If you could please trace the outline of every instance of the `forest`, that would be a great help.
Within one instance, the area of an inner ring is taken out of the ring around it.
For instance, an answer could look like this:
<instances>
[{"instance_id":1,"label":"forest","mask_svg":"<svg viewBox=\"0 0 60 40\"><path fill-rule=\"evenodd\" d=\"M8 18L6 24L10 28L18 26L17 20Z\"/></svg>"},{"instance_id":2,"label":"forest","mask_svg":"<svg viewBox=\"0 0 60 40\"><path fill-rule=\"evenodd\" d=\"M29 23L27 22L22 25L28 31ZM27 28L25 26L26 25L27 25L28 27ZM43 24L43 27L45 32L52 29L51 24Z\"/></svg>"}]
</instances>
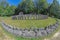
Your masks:
<instances>
[{"instance_id":1,"label":"forest","mask_svg":"<svg viewBox=\"0 0 60 40\"><path fill-rule=\"evenodd\" d=\"M60 5L58 1L57 0L53 0L53 2L49 4L47 1L48 0L21 0L23 1L19 3L18 6L10 5L9 4L9 3L3 0L1 1L0 2L0 16L9 16L18 15L20 11L21 12L24 12L24 14L34 13L32 14L36 13L37 14L42 14L47 15L52 17L53 16L57 18L60 18Z\"/></svg>"}]
</instances>

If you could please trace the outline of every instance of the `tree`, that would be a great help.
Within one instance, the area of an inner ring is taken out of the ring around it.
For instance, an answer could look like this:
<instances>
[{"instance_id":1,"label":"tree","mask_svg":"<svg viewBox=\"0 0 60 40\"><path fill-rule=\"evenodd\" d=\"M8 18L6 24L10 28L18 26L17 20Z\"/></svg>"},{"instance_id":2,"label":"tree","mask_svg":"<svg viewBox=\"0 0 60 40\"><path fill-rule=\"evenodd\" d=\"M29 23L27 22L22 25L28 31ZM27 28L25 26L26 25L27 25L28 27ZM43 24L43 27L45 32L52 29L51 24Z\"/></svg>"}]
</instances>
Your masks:
<instances>
[{"instance_id":1,"label":"tree","mask_svg":"<svg viewBox=\"0 0 60 40\"><path fill-rule=\"evenodd\" d=\"M35 10L37 11L37 13L43 13L46 8L47 10L48 6L47 0L36 0L34 1L35 3L34 2L35 6L36 9Z\"/></svg>"},{"instance_id":2,"label":"tree","mask_svg":"<svg viewBox=\"0 0 60 40\"><path fill-rule=\"evenodd\" d=\"M44 11L48 6L48 4L46 0L33 0L35 1L31 0L23 0L18 6L16 9L15 13L17 14L21 11L23 11L25 13L36 12L38 14L39 13L43 13Z\"/></svg>"},{"instance_id":3,"label":"tree","mask_svg":"<svg viewBox=\"0 0 60 40\"><path fill-rule=\"evenodd\" d=\"M26 5L25 0L21 0L23 1L17 5L19 6L15 9L15 14L19 14L20 11L23 11L24 13L25 5Z\"/></svg>"},{"instance_id":4,"label":"tree","mask_svg":"<svg viewBox=\"0 0 60 40\"><path fill-rule=\"evenodd\" d=\"M0 3L0 16L2 16L3 15L6 8L7 8L8 4L6 1L7 0L1 0Z\"/></svg>"},{"instance_id":5,"label":"tree","mask_svg":"<svg viewBox=\"0 0 60 40\"><path fill-rule=\"evenodd\" d=\"M34 5L33 0L26 0L26 8L25 9L26 13L29 13L34 11Z\"/></svg>"},{"instance_id":6,"label":"tree","mask_svg":"<svg viewBox=\"0 0 60 40\"><path fill-rule=\"evenodd\" d=\"M25 13L29 13L34 11L34 5L33 0L23 0L18 6L16 9L15 13L17 14L21 11L23 11Z\"/></svg>"},{"instance_id":7,"label":"tree","mask_svg":"<svg viewBox=\"0 0 60 40\"><path fill-rule=\"evenodd\" d=\"M60 6L58 1L57 0L53 0L53 2L49 8L49 12L50 16L53 15L56 17L60 17L59 15L60 13L58 11L60 10L59 7Z\"/></svg>"},{"instance_id":8,"label":"tree","mask_svg":"<svg viewBox=\"0 0 60 40\"><path fill-rule=\"evenodd\" d=\"M4 16L9 16L14 15L15 7L16 6L9 6L5 9L4 14Z\"/></svg>"},{"instance_id":9,"label":"tree","mask_svg":"<svg viewBox=\"0 0 60 40\"><path fill-rule=\"evenodd\" d=\"M0 3L0 16L10 16L14 14L15 6L9 6L9 4L5 1L7 0L1 0Z\"/></svg>"}]
</instances>

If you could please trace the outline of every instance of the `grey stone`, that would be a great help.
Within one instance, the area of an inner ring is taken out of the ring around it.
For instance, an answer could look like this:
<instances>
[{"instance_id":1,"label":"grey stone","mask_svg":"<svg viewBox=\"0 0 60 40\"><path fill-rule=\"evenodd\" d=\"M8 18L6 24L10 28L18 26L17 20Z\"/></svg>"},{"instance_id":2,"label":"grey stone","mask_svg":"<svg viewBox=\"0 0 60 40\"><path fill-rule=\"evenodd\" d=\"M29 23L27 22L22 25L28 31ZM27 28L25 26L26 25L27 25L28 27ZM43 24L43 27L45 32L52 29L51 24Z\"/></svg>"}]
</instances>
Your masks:
<instances>
[{"instance_id":1,"label":"grey stone","mask_svg":"<svg viewBox=\"0 0 60 40\"><path fill-rule=\"evenodd\" d=\"M25 30L23 33L23 37L35 37L35 33L36 32L32 31Z\"/></svg>"},{"instance_id":2,"label":"grey stone","mask_svg":"<svg viewBox=\"0 0 60 40\"><path fill-rule=\"evenodd\" d=\"M13 30L13 32L15 35L22 36L22 31L20 30Z\"/></svg>"},{"instance_id":3,"label":"grey stone","mask_svg":"<svg viewBox=\"0 0 60 40\"><path fill-rule=\"evenodd\" d=\"M12 16L13 21L14 20L17 20L17 17L16 16Z\"/></svg>"},{"instance_id":4,"label":"grey stone","mask_svg":"<svg viewBox=\"0 0 60 40\"><path fill-rule=\"evenodd\" d=\"M25 29L27 28L23 29L19 29L14 27L10 27L12 26L6 24L3 22L2 21L2 25L4 29L13 34L24 37L32 37L30 38L35 37L40 37L45 36L52 33L53 31L54 33L54 31L59 25L57 23L46 27L44 28L37 28Z\"/></svg>"},{"instance_id":5,"label":"grey stone","mask_svg":"<svg viewBox=\"0 0 60 40\"><path fill-rule=\"evenodd\" d=\"M53 25L48 26L49 29L53 29L53 30L57 28Z\"/></svg>"},{"instance_id":6,"label":"grey stone","mask_svg":"<svg viewBox=\"0 0 60 40\"><path fill-rule=\"evenodd\" d=\"M38 31L37 32L37 36L40 37L48 35L47 34L46 30L40 30Z\"/></svg>"},{"instance_id":7,"label":"grey stone","mask_svg":"<svg viewBox=\"0 0 60 40\"><path fill-rule=\"evenodd\" d=\"M46 30L47 34L51 34L54 30L54 29L47 28Z\"/></svg>"},{"instance_id":8,"label":"grey stone","mask_svg":"<svg viewBox=\"0 0 60 40\"><path fill-rule=\"evenodd\" d=\"M21 20L21 16L18 16L18 20Z\"/></svg>"},{"instance_id":9,"label":"grey stone","mask_svg":"<svg viewBox=\"0 0 60 40\"><path fill-rule=\"evenodd\" d=\"M23 15L23 12L20 12L19 15Z\"/></svg>"},{"instance_id":10,"label":"grey stone","mask_svg":"<svg viewBox=\"0 0 60 40\"><path fill-rule=\"evenodd\" d=\"M23 12L20 12L19 15L12 16L13 21L14 19L18 20L17 19L19 20L23 20L26 19L24 20L28 19L26 20L31 19L38 20L43 19L47 19L49 17L47 15L43 15L37 14L23 14Z\"/></svg>"},{"instance_id":11,"label":"grey stone","mask_svg":"<svg viewBox=\"0 0 60 40\"><path fill-rule=\"evenodd\" d=\"M58 27L60 25L56 24L55 23L55 27Z\"/></svg>"}]
</instances>

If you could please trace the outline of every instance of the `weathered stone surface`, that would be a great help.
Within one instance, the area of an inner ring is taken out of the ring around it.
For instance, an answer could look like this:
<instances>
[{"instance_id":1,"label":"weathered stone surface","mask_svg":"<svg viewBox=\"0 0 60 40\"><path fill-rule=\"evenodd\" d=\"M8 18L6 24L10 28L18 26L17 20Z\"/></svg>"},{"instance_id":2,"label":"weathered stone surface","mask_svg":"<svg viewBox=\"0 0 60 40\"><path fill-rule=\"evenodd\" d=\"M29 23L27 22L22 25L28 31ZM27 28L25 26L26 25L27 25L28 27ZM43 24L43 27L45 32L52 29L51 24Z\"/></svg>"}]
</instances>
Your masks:
<instances>
[{"instance_id":1,"label":"weathered stone surface","mask_svg":"<svg viewBox=\"0 0 60 40\"><path fill-rule=\"evenodd\" d=\"M21 16L18 15L17 19L20 20L21 20Z\"/></svg>"},{"instance_id":2,"label":"weathered stone surface","mask_svg":"<svg viewBox=\"0 0 60 40\"><path fill-rule=\"evenodd\" d=\"M19 15L23 15L23 12L20 12Z\"/></svg>"},{"instance_id":3,"label":"weathered stone surface","mask_svg":"<svg viewBox=\"0 0 60 40\"><path fill-rule=\"evenodd\" d=\"M55 23L55 27L58 27L60 25L56 24Z\"/></svg>"},{"instance_id":4,"label":"weathered stone surface","mask_svg":"<svg viewBox=\"0 0 60 40\"><path fill-rule=\"evenodd\" d=\"M53 33L55 29L59 26L58 23L56 23L52 25L50 25L44 28L32 28L28 29L24 28L26 29L21 29L13 27L4 23L3 21L2 23L1 23L4 29L13 34L24 37L32 37L30 38L35 37L40 37L45 36L52 33L52 31Z\"/></svg>"},{"instance_id":5,"label":"weathered stone surface","mask_svg":"<svg viewBox=\"0 0 60 40\"><path fill-rule=\"evenodd\" d=\"M26 30L24 31L23 32L23 37L35 37L35 32L34 31L30 31Z\"/></svg>"},{"instance_id":6,"label":"weathered stone surface","mask_svg":"<svg viewBox=\"0 0 60 40\"><path fill-rule=\"evenodd\" d=\"M13 21L14 20L17 20L17 17L16 16L12 16Z\"/></svg>"},{"instance_id":7,"label":"weathered stone surface","mask_svg":"<svg viewBox=\"0 0 60 40\"><path fill-rule=\"evenodd\" d=\"M49 35L50 34L53 32L53 29L46 29L46 31Z\"/></svg>"},{"instance_id":8,"label":"weathered stone surface","mask_svg":"<svg viewBox=\"0 0 60 40\"><path fill-rule=\"evenodd\" d=\"M47 34L46 30L42 29L39 29L39 31L37 31L37 36L46 36Z\"/></svg>"},{"instance_id":9,"label":"weathered stone surface","mask_svg":"<svg viewBox=\"0 0 60 40\"><path fill-rule=\"evenodd\" d=\"M49 17L47 15L35 14L23 14L23 12L20 12L19 15L12 16L12 19L15 20L27 20L31 19L29 20L33 19L38 20L43 19L47 19Z\"/></svg>"}]
</instances>

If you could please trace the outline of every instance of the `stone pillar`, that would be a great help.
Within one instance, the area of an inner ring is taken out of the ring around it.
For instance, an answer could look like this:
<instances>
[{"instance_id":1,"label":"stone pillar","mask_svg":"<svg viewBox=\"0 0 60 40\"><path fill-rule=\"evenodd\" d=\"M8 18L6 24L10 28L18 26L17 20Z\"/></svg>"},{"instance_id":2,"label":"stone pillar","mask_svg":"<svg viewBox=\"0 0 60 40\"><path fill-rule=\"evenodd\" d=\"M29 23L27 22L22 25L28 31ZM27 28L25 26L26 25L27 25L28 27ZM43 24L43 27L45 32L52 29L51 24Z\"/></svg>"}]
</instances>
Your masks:
<instances>
[{"instance_id":1,"label":"stone pillar","mask_svg":"<svg viewBox=\"0 0 60 40\"><path fill-rule=\"evenodd\" d=\"M19 14L18 16L18 20L21 20L21 16Z\"/></svg>"},{"instance_id":2,"label":"stone pillar","mask_svg":"<svg viewBox=\"0 0 60 40\"><path fill-rule=\"evenodd\" d=\"M12 16L13 21L14 20L17 20L17 16Z\"/></svg>"},{"instance_id":3,"label":"stone pillar","mask_svg":"<svg viewBox=\"0 0 60 40\"><path fill-rule=\"evenodd\" d=\"M29 19L32 19L32 15L31 16L30 14Z\"/></svg>"},{"instance_id":4,"label":"stone pillar","mask_svg":"<svg viewBox=\"0 0 60 40\"><path fill-rule=\"evenodd\" d=\"M23 15L23 20L25 20L25 15Z\"/></svg>"},{"instance_id":5,"label":"stone pillar","mask_svg":"<svg viewBox=\"0 0 60 40\"><path fill-rule=\"evenodd\" d=\"M25 21L26 19L26 14L25 16Z\"/></svg>"},{"instance_id":6,"label":"stone pillar","mask_svg":"<svg viewBox=\"0 0 60 40\"><path fill-rule=\"evenodd\" d=\"M38 15L36 15L36 20L38 20Z\"/></svg>"}]
</instances>

